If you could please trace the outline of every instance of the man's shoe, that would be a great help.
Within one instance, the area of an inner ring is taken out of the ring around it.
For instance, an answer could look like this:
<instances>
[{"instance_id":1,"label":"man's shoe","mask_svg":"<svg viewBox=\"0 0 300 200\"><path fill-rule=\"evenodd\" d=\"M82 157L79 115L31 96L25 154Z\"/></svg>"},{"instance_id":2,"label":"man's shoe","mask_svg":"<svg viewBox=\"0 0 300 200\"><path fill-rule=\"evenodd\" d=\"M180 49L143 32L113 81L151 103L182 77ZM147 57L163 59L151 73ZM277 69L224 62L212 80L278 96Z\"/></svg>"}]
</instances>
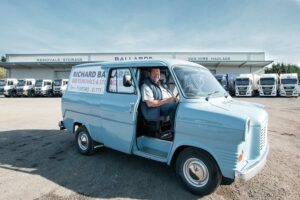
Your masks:
<instances>
[{"instance_id":1,"label":"man's shoe","mask_svg":"<svg viewBox=\"0 0 300 200\"><path fill-rule=\"evenodd\" d=\"M173 140L173 134L170 132L166 132L168 133L165 133L159 138L163 140L168 140L169 141Z\"/></svg>"}]
</instances>

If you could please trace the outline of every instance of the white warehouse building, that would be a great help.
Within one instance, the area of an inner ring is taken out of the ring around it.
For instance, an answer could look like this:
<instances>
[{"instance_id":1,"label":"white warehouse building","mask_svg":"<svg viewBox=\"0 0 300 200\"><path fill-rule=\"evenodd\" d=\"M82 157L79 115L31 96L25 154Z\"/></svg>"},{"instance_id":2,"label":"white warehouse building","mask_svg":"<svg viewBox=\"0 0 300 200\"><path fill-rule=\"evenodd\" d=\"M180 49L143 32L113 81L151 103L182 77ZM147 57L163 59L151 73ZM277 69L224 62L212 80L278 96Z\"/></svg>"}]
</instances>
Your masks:
<instances>
[{"instance_id":1,"label":"white warehouse building","mask_svg":"<svg viewBox=\"0 0 300 200\"><path fill-rule=\"evenodd\" d=\"M237 75L244 73L263 73L263 68L272 63L273 61L265 59L265 52L135 52L131 53L72 53L50 54L6 54L6 62L0 63L0 67L4 67L7 71L7 77L20 79L24 78L47 79L55 79L68 78L71 70L72 66L84 63L110 61L138 60L147 59L180 59L198 63L206 67L214 74L224 74L229 73Z\"/></svg>"}]
</instances>

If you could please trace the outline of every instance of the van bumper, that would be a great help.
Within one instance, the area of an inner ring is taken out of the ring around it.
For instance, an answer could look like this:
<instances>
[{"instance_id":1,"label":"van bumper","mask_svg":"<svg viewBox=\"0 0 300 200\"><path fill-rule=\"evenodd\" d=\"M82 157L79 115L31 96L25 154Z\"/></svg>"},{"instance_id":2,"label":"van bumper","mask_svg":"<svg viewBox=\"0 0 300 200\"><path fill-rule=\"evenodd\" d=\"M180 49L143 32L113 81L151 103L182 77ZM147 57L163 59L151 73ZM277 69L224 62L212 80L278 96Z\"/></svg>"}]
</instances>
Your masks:
<instances>
[{"instance_id":1,"label":"van bumper","mask_svg":"<svg viewBox=\"0 0 300 200\"><path fill-rule=\"evenodd\" d=\"M58 125L60 129L61 130L62 130L66 129L64 125L63 121L59 121Z\"/></svg>"},{"instance_id":2,"label":"van bumper","mask_svg":"<svg viewBox=\"0 0 300 200\"><path fill-rule=\"evenodd\" d=\"M239 180L243 182L245 182L252 178L262 170L266 163L268 154L269 154L269 144L266 148L264 153L261 157L261 158L253 162L250 162L240 170L236 170L235 173L235 180Z\"/></svg>"}]
</instances>

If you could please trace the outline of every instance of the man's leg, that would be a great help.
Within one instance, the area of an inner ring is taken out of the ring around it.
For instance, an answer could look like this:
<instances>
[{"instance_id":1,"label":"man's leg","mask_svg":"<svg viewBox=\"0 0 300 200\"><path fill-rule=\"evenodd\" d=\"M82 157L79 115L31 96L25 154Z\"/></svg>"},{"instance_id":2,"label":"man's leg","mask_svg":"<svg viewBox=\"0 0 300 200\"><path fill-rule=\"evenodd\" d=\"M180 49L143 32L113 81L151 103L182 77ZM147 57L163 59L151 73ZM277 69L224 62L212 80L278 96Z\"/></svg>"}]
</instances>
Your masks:
<instances>
[{"instance_id":1,"label":"man's leg","mask_svg":"<svg viewBox=\"0 0 300 200\"><path fill-rule=\"evenodd\" d=\"M178 104L174 102L174 103L167 104L160 106L160 114L163 116L170 116L171 128L171 130L174 130L174 125L175 119L176 109Z\"/></svg>"}]
</instances>

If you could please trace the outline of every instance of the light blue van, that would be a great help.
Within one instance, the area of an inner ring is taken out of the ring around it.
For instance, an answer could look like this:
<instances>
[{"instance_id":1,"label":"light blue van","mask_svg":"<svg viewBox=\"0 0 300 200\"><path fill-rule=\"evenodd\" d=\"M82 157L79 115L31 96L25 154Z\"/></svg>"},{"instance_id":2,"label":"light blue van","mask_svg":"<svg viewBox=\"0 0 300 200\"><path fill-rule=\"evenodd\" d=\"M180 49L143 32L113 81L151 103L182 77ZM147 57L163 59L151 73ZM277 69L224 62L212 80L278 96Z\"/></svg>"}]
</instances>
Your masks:
<instances>
[{"instance_id":1,"label":"light blue van","mask_svg":"<svg viewBox=\"0 0 300 200\"><path fill-rule=\"evenodd\" d=\"M67 90L62 99L62 110L63 120L59 123L59 127L75 135L77 147L80 153L85 155L94 153L97 148L104 146L129 154L136 155L175 166L179 178L185 187L194 194L205 195L212 193L220 184L222 180L232 181L238 179L245 181L256 175L265 165L270 147L267 142L268 115L262 105L233 100L217 81L207 68L197 64L179 60L143 60L141 61L107 62L77 65L72 69ZM173 137L165 139L158 136L169 131L168 117L162 117L159 122L150 122L145 120L141 111L141 93L140 89L144 79L148 77L150 68L160 68L162 82L180 99L177 107Z\"/></svg>"}]
</instances>

